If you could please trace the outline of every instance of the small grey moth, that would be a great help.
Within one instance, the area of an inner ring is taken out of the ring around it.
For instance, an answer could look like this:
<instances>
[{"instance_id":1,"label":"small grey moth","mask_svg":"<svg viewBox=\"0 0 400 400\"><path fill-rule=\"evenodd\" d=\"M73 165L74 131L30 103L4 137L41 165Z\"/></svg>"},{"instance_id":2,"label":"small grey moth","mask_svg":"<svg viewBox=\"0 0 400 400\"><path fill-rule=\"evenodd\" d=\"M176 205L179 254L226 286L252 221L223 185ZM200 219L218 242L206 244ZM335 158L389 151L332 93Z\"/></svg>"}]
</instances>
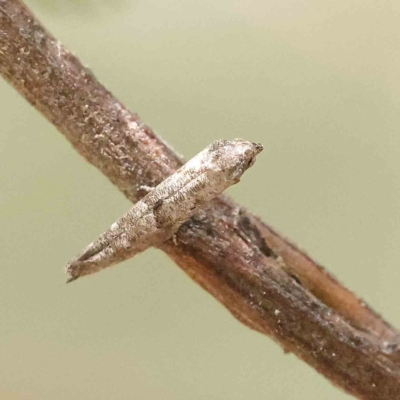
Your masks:
<instances>
[{"instance_id":1,"label":"small grey moth","mask_svg":"<svg viewBox=\"0 0 400 400\"><path fill-rule=\"evenodd\" d=\"M83 252L68 263L65 270L69 276L68 282L75 280L80 277L94 273L132 257L152 246L156 246L173 236L180 226L203 207L230 186L238 182L245 171L254 164L255 158L263 149L263 145L240 139L232 140L217 140L207 147L152 190L96 240L89 245Z\"/></svg>"}]
</instances>

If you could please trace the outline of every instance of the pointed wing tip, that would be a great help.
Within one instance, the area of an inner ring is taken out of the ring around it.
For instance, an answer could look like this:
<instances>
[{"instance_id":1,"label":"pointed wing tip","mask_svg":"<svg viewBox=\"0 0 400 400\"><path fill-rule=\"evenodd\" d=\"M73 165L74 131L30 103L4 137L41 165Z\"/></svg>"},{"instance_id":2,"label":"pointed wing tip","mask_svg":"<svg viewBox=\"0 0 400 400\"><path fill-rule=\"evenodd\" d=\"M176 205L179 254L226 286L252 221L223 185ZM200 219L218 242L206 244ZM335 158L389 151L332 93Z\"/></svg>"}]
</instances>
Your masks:
<instances>
[{"instance_id":1,"label":"pointed wing tip","mask_svg":"<svg viewBox=\"0 0 400 400\"><path fill-rule=\"evenodd\" d=\"M66 284L70 283L78 279L80 277L78 276L74 276L76 277L71 276L66 282Z\"/></svg>"},{"instance_id":2,"label":"pointed wing tip","mask_svg":"<svg viewBox=\"0 0 400 400\"><path fill-rule=\"evenodd\" d=\"M65 272L68 278L66 282L67 284L72 282L78 279L79 278L81 274L80 273L79 265L75 260L68 263L65 268Z\"/></svg>"}]
</instances>

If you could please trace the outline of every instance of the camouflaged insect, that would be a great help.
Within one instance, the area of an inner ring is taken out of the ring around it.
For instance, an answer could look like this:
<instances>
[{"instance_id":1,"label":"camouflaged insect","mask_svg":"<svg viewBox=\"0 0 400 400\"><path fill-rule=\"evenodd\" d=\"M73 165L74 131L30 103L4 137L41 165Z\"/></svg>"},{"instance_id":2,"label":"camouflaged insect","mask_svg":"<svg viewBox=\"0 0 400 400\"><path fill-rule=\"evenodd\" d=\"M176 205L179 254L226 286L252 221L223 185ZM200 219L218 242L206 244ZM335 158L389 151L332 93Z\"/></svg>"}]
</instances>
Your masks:
<instances>
[{"instance_id":1,"label":"camouflaged insect","mask_svg":"<svg viewBox=\"0 0 400 400\"><path fill-rule=\"evenodd\" d=\"M94 273L132 257L152 246L156 246L173 236L180 226L204 206L230 186L238 182L242 174L254 163L256 155L262 151L262 145L241 139L233 140L217 140L207 147L151 191L96 240L66 266L66 271L69 276L68 282L75 280L80 277Z\"/></svg>"}]
</instances>

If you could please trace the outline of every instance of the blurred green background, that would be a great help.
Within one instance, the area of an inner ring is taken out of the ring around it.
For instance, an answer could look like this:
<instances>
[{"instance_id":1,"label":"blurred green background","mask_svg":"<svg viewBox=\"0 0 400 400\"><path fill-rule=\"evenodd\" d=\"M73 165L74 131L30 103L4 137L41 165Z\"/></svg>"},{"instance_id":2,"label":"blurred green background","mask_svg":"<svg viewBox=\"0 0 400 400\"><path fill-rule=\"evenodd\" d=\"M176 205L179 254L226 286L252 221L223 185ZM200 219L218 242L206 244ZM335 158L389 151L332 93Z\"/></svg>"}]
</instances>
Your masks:
<instances>
[{"instance_id":1,"label":"blurred green background","mask_svg":"<svg viewBox=\"0 0 400 400\"><path fill-rule=\"evenodd\" d=\"M301 246L395 325L400 326L399 304L400 176L400 54L399 1L350 0L328 1L259 0L169 1L156 0L76 1L26 1L45 26L92 69L103 84L188 159L215 139L240 137L264 143L265 150L240 184L229 190L230 195ZM241 325L221 305L184 275L161 251L151 250L110 270L66 286L63 265L129 208L130 203L94 168L84 161L61 135L10 86L0 80L0 316L0 400L213 399L343 399L350 398L292 355L287 355L271 340Z\"/></svg>"}]
</instances>

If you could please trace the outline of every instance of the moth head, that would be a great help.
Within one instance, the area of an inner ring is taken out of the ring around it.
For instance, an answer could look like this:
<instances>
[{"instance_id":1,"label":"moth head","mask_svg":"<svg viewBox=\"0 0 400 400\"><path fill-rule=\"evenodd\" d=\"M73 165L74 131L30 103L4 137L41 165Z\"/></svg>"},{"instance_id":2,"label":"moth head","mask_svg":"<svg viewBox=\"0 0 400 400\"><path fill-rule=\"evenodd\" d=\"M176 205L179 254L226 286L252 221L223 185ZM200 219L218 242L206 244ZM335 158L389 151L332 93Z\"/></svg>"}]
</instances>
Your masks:
<instances>
[{"instance_id":1,"label":"moth head","mask_svg":"<svg viewBox=\"0 0 400 400\"><path fill-rule=\"evenodd\" d=\"M218 163L221 170L225 172L230 180L237 182L243 173L254 164L257 155L263 150L263 146L259 143L252 142L242 139L235 139L233 140L219 140L210 145L213 149L215 158Z\"/></svg>"}]
</instances>

